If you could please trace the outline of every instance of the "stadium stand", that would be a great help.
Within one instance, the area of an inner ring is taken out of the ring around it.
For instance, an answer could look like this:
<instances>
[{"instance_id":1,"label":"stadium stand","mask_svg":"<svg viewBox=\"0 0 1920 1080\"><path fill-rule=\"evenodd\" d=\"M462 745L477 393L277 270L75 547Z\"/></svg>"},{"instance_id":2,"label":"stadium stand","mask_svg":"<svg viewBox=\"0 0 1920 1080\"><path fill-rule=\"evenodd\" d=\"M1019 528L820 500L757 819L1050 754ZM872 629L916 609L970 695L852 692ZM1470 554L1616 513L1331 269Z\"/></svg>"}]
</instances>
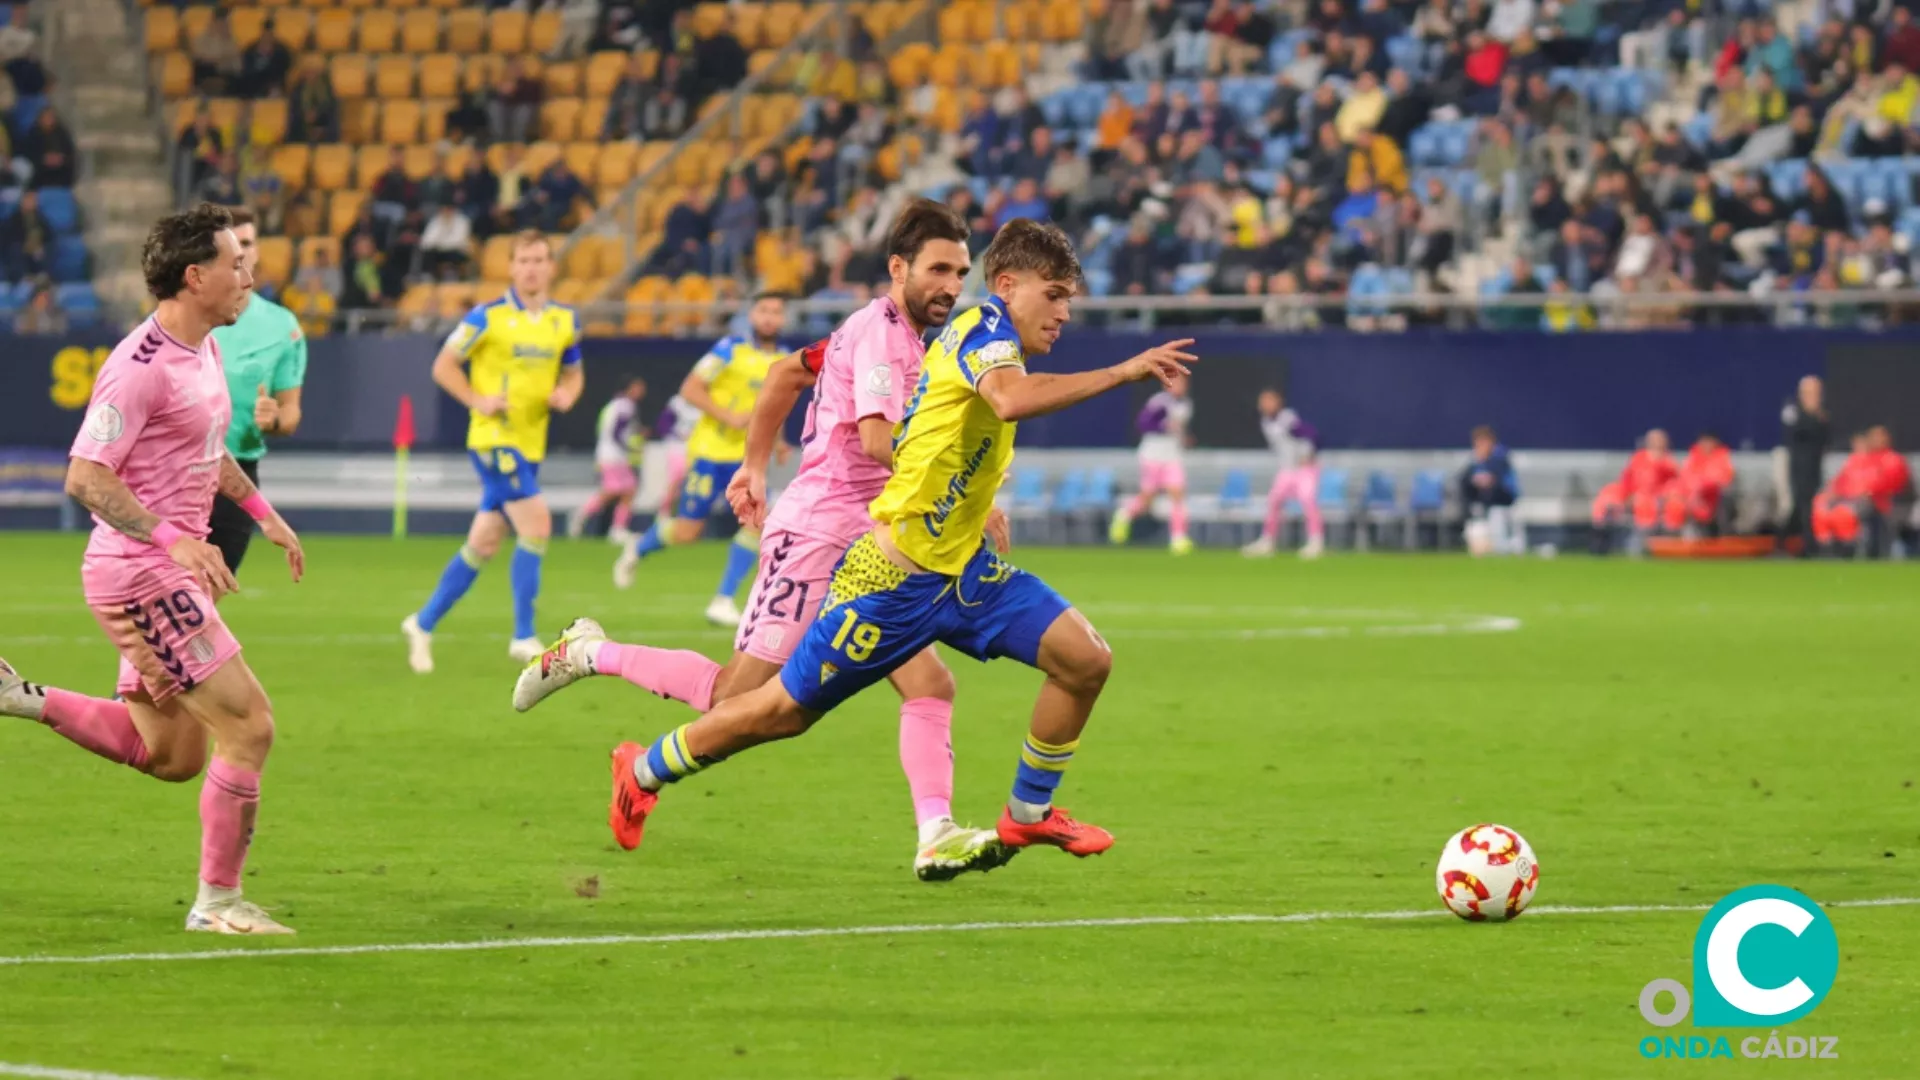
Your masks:
<instances>
[{"instance_id":1,"label":"stadium stand","mask_svg":"<svg viewBox=\"0 0 1920 1080\"><path fill-rule=\"evenodd\" d=\"M91 283L91 258L82 234L84 221L73 190L79 178L80 158L73 135L49 98L50 78L45 64L44 43L26 3L0 4L0 316L18 332L57 333L71 326L86 327L100 320L101 305Z\"/></svg>"}]
</instances>

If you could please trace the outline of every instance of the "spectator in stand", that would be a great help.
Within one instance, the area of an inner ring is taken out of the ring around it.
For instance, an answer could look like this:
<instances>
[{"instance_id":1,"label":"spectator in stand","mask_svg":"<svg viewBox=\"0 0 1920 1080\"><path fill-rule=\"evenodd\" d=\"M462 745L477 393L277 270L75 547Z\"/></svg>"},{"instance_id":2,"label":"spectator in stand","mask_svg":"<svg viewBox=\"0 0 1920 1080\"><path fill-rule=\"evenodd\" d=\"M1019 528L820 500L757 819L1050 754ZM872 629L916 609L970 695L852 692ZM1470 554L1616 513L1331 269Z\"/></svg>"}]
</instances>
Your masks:
<instances>
[{"instance_id":1,"label":"spectator in stand","mask_svg":"<svg viewBox=\"0 0 1920 1080\"><path fill-rule=\"evenodd\" d=\"M726 20L712 36L698 40L694 47L695 98L700 101L713 94L729 92L747 77L747 53L731 29L731 15Z\"/></svg>"},{"instance_id":2,"label":"spectator in stand","mask_svg":"<svg viewBox=\"0 0 1920 1080\"><path fill-rule=\"evenodd\" d=\"M1106 103L1097 123L1093 145L1094 167L1104 168L1119 151L1121 146L1132 133L1135 112L1118 90L1108 93Z\"/></svg>"},{"instance_id":3,"label":"spectator in stand","mask_svg":"<svg viewBox=\"0 0 1920 1080\"><path fill-rule=\"evenodd\" d=\"M1405 70L1396 67L1389 73L1387 81L1388 100L1375 130L1401 148L1408 147L1413 132L1428 122L1433 110L1432 93L1423 85L1415 85Z\"/></svg>"},{"instance_id":4,"label":"spectator in stand","mask_svg":"<svg viewBox=\"0 0 1920 1080\"><path fill-rule=\"evenodd\" d=\"M408 215L420 208L419 186L407 173L402 150L395 146L389 150L388 166L375 181L371 194L371 204L375 216L391 225L396 224Z\"/></svg>"},{"instance_id":5,"label":"spectator in stand","mask_svg":"<svg viewBox=\"0 0 1920 1080\"><path fill-rule=\"evenodd\" d=\"M454 105L447 111L444 124L446 137L452 143L480 147L487 145L489 141L488 93L482 90L467 90L454 99Z\"/></svg>"},{"instance_id":6,"label":"spectator in stand","mask_svg":"<svg viewBox=\"0 0 1920 1080\"><path fill-rule=\"evenodd\" d=\"M468 218L477 236L484 238L490 233L487 228L492 219L494 208L500 203L499 180L486 163L482 155L476 154L469 158L456 186L455 201L463 215Z\"/></svg>"},{"instance_id":7,"label":"spectator in stand","mask_svg":"<svg viewBox=\"0 0 1920 1080\"><path fill-rule=\"evenodd\" d=\"M1700 435L1681 465L1674 485L1664 500L1664 524L1669 532L1695 535L1715 531L1724 495L1733 486L1734 468L1729 450L1715 434L1706 431Z\"/></svg>"},{"instance_id":8,"label":"spectator in stand","mask_svg":"<svg viewBox=\"0 0 1920 1080\"><path fill-rule=\"evenodd\" d=\"M1230 40L1222 44L1226 70L1236 75L1243 75L1264 65L1272 43L1278 32L1278 27L1272 16L1249 0L1236 0L1234 6L1236 25Z\"/></svg>"},{"instance_id":9,"label":"spectator in stand","mask_svg":"<svg viewBox=\"0 0 1920 1080\"><path fill-rule=\"evenodd\" d=\"M10 281L20 281L46 274L54 234L39 206L37 194L30 190L21 195L14 213L0 220L0 258L4 258L4 269Z\"/></svg>"},{"instance_id":10,"label":"spectator in stand","mask_svg":"<svg viewBox=\"0 0 1920 1080\"><path fill-rule=\"evenodd\" d=\"M288 89L289 105L289 142L313 144L338 142L340 135L338 103L323 61L317 57L310 57L303 60L295 77ZM449 115L449 133L453 131L453 117Z\"/></svg>"},{"instance_id":11,"label":"spectator in stand","mask_svg":"<svg viewBox=\"0 0 1920 1080\"><path fill-rule=\"evenodd\" d=\"M450 280L463 272L471 260L472 240L471 222L452 205L440 205L429 221L422 235L420 245L423 269L428 275Z\"/></svg>"},{"instance_id":12,"label":"spectator in stand","mask_svg":"<svg viewBox=\"0 0 1920 1080\"><path fill-rule=\"evenodd\" d=\"M1510 51L1500 40L1479 31L1474 31L1467 36L1462 70L1467 98L1463 105L1469 111L1482 114L1492 113L1498 102L1498 87L1505 70Z\"/></svg>"},{"instance_id":13,"label":"spectator in stand","mask_svg":"<svg viewBox=\"0 0 1920 1080\"><path fill-rule=\"evenodd\" d=\"M678 59L670 56L663 65L663 78L654 86L641 111L641 134L646 140L677 140L688 126L689 106L682 85L687 81L679 75Z\"/></svg>"},{"instance_id":14,"label":"spectator in stand","mask_svg":"<svg viewBox=\"0 0 1920 1080\"><path fill-rule=\"evenodd\" d=\"M370 240L377 251L386 245L390 231L374 214L370 205L363 206L359 214L351 223L340 239L341 250L351 253L359 239L364 237ZM351 262L347 268L351 271Z\"/></svg>"},{"instance_id":15,"label":"spectator in stand","mask_svg":"<svg viewBox=\"0 0 1920 1080\"><path fill-rule=\"evenodd\" d=\"M608 4L604 9L598 26L588 43L588 52L629 52L634 50L643 42L643 34L632 7L619 4Z\"/></svg>"},{"instance_id":16,"label":"spectator in stand","mask_svg":"<svg viewBox=\"0 0 1920 1080\"><path fill-rule=\"evenodd\" d=\"M231 150L221 154L214 168L208 171L194 191L193 200L201 202L209 202L223 206L237 205L241 200L237 180L237 157Z\"/></svg>"},{"instance_id":17,"label":"spectator in stand","mask_svg":"<svg viewBox=\"0 0 1920 1080\"><path fill-rule=\"evenodd\" d=\"M382 287L382 267L379 249L373 236L364 232L352 234L350 263L340 298L339 308L348 311L376 309L386 306L386 299Z\"/></svg>"},{"instance_id":18,"label":"spectator in stand","mask_svg":"<svg viewBox=\"0 0 1920 1080\"><path fill-rule=\"evenodd\" d=\"M1507 450L1499 442L1492 426L1481 425L1471 432L1471 458L1460 474L1458 484L1460 501L1466 520L1465 531L1469 550L1478 555L1490 553L1517 554L1524 547L1524 538L1517 536L1512 517L1512 508L1519 496L1518 480Z\"/></svg>"},{"instance_id":19,"label":"spectator in stand","mask_svg":"<svg viewBox=\"0 0 1920 1080\"><path fill-rule=\"evenodd\" d=\"M1006 176L1016 181L1026 179L1038 182L1043 179L1051 165L1053 146L1050 128L1042 127L1035 130L1024 146L1017 146L1007 160Z\"/></svg>"},{"instance_id":20,"label":"spectator in stand","mask_svg":"<svg viewBox=\"0 0 1920 1080\"><path fill-rule=\"evenodd\" d=\"M974 177L992 178L999 175L1003 143L1001 118L985 95L976 91L973 95L973 104L962 126L959 143L960 155L958 163ZM823 106L823 112L837 104L830 101Z\"/></svg>"},{"instance_id":21,"label":"spectator in stand","mask_svg":"<svg viewBox=\"0 0 1920 1080\"><path fill-rule=\"evenodd\" d=\"M497 194L492 213L493 225L489 233L503 232L523 227L519 223L532 186L532 180L527 176L523 153L518 147L510 146L503 157L503 168L498 175L496 184Z\"/></svg>"},{"instance_id":22,"label":"spectator in stand","mask_svg":"<svg viewBox=\"0 0 1920 1080\"><path fill-rule=\"evenodd\" d=\"M526 143L534 130L539 107L544 97L544 88L539 80L531 75L520 58L514 57L494 85L487 105L489 132L495 142Z\"/></svg>"},{"instance_id":23,"label":"spectator in stand","mask_svg":"<svg viewBox=\"0 0 1920 1080\"><path fill-rule=\"evenodd\" d=\"M237 95L244 98L255 99L277 96L283 89L292 64L291 53L275 36L273 19L269 18L264 24L260 35L243 56L239 75L235 85Z\"/></svg>"},{"instance_id":24,"label":"spectator in stand","mask_svg":"<svg viewBox=\"0 0 1920 1080\"><path fill-rule=\"evenodd\" d=\"M649 258L644 272L678 276L686 272L704 271L708 265L708 242L712 231L706 196L702 190L695 188L686 190L681 200L669 211L664 226L664 238Z\"/></svg>"},{"instance_id":25,"label":"spectator in stand","mask_svg":"<svg viewBox=\"0 0 1920 1080\"><path fill-rule=\"evenodd\" d=\"M11 6L6 24L0 27L0 65L33 55L38 50L38 38L36 33L28 24L28 3L16 3Z\"/></svg>"},{"instance_id":26,"label":"spectator in stand","mask_svg":"<svg viewBox=\"0 0 1920 1080\"><path fill-rule=\"evenodd\" d=\"M1172 0L1147 0L1145 44L1128 58L1127 63L1130 75L1134 81L1151 81L1163 78L1166 74L1172 35L1181 17Z\"/></svg>"},{"instance_id":27,"label":"spectator in stand","mask_svg":"<svg viewBox=\"0 0 1920 1080\"><path fill-rule=\"evenodd\" d=\"M526 216L531 226L546 232L561 232L573 218L576 206L582 203L592 209L590 190L563 157L556 157L540 175L528 195Z\"/></svg>"},{"instance_id":28,"label":"spectator in stand","mask_svg":"<svg viewBox=\"0 0 1920 1080\"><path fill-rule=\"evenodd\" d=\"M1023 218L1046 223L1049 219L1049 208L1045 199L1041 197L1037 182L1030 179L1016 181L1010 196L1001 207L995 219L996 231L1013 219Z\"/></svg>"},{"instance_id":29,"label":"spectator in stand","mask_svg":"<svg viewBox=\"0 0 1920 1080\"><path fill-rule=\"evenodd\" d=\"M51 187L72 188L77 180L76 144L72 135L51 105L41 110L33 125L20 141L20 152L32 168L30 187L35 189Z\"/></svg>"},{"instance_id":30,"label":"spectator in stand","mask_svg":"<svg viewBox=\"0 0 1920 1080\"><path fill-rule=\"evenodd\" d=\"M1352 140L1353 148L1350 156L1348 184L1350 189L1359 169L1365 168L1374 183L1385 192L1396 194L1407 190L1408 182L1405 161L1398 147L1389 139L1380 136L1368 129L1360 129Z\"/></svg>"},{"instance_id":31,"label":"spectator in stand","mask_svg":"<svg viewBox=\"0 0 1920 1080\"><path fill-rule=\"evenodd\" d=\"M211 96L222 96L231 92L242 71L242 53L223 10L216 8L206 27L188 43L195 85L200 93Z\"/></svg>"},{"instance_id":32,"label":"spectator in stand","mask_svg":"<svg viewBox=\"0 0 1920 1080\"><path fill-rule=\"evenodd\" d=\"M328 249L320 246L300 268L283 296L286 305L300 321L303 332L309 336L321 336L329 331L344 286L340 273Z\"/></svg>"},{"instance_id":33,"label":"spectator in stand","mask_svg":"<svg viewBox=\"0 0 1920 1080\"><path fill-rule=\"evenodd\" d=\"M1611 547L1613 528L1622 521L1628 521L1641 533L1652 532L1660 523L1661 498L1670 491L1679 473L1670 453L1670 445L1665 430L1653 429L1645 435L1641 448L1634 453L1618 478L1601 489L1592 506L1594 554L1605 554Z\"/></svg>"},{"instance_id":34,"label":"spectator in stand","mask_svg":"<svg viewBox=\"0 0 1920 1080\"><path fill-rule=\"evenodd\" d=\"M13 324L13 333L21 335L54 335L65 334L68 330L68 319L54 306L54 296L51 287L41 286L35 290L27 306L16 315Z\"/></svg>"},{"instance_id":35,"label":"spectator in stand","mask_svg":"<svg viewBox=\"0 0 1920 1080\"><path fill-rule=\"evenodd\" d=\"M1130 78L1129 58L1140 50L1146 42L1147 20L1144 0L1114 0L1106 12L1095 20L1092 37L1092 53L1089 61L1091 78L1101 81L1120 80Z\"/></svg>"},{"instance_id":36,"label":"spectator in stand","mask_svg":"<svg viewBox=\"0 0 1920 1080\"><path fill-rule=\"evenodd\" d=\"M728 177L725 187L725 195L714 213L712 231L715 237L715 273L745 278L751 273L751 257L760 226L760 206L753 197L745 176L736 173Z\"/></svg>"}]
</instances>

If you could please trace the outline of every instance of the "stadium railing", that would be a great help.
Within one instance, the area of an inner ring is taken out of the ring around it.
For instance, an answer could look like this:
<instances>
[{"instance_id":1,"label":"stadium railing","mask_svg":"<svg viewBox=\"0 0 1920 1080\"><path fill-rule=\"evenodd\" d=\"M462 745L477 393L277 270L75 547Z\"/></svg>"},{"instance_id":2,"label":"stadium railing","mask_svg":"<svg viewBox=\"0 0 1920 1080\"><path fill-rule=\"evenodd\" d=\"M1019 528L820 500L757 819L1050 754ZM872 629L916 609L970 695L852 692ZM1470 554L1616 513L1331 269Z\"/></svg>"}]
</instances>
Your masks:
<instances>
[{"instance_id":1,"label":"stadium railing","mask_svg":"<svg viewBox=\"0 0 1920 1080\"><path fill-rule=\"evenodd\" d=\"M1156 326L1241 325L1251 330L1294 331L1331 330L1390 332L1411 326L1525 331L1561 329L1541 322L1551 313L1584 308L1592 323L1564 330L1567 334L1764 322L1785 326L1871 329L1920 322L1920 289L1783 292L1757 296L1745 293L1582 295L1532 293L1493 297L1449 295L1299 296L1126 296L1084 297L1075 301L1075 312L1094 322L1149 329ZM633 310L660 316L704 315L699 325L671 322L682 337L712 336L747 305L745 300L726 299L710 302L598 303L579 306L585 322L618 321ZM347 334L448 331L458 319L377 309L343 312L338 319ZM796 335L828 332L834 322L864 305L855 299L806 299L789 303ZM962 305L979 301L978 295L961 298Z\"/></svg>"}]
</instances>

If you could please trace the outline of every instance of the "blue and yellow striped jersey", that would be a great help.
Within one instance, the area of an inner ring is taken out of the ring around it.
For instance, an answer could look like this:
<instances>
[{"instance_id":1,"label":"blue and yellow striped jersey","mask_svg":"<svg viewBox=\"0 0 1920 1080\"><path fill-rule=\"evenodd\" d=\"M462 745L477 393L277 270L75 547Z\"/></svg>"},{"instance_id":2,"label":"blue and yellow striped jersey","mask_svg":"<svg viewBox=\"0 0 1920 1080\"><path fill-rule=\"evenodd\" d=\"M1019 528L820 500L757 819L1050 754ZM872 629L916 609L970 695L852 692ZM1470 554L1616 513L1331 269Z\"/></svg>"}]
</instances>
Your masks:
<instances>
[{"instance_id":1,"label":"blue and yellow striped jersey","mask_svg":"<svg viewBox=\"0 0 1920 1080\"><path fill-rule=\"evenodd\" d=\"M762 346L750 336L728 335L717 342L694 368L694 373L706 381L710 397L719 408L746 416L754 410L768 371L787 351L776 341ZM703 412L687 442L688 459L728 463L744 460L746 437L745 428L729 428Z\"/></svg>"},{"instance_id":2,"label":"blue and yellow striped jersey","mask_svg":"<svg viewBox=\"0 0 1920 1080\"><path fill-rule=\"evenodd\" d=\"M982 543L984 524L1011 462L1016 423L1001 420L977 391L978 379L997 367L1025 367L1025 355L1002 300L990 296L986 302L954 318L927 351L919 380L894 436L894 473L881 494L869 507L873 520L890 528L901 551L923 568L948 576L959 575Z\"/></svg>"},{"instance_id":3,"label":"blue and yellow striped jersey","mask_svg":"<svg viewBox=\"0 0 1920 1080\"><path fill-rule=\"evenodd\" d=\"M574 309L550 302L536 312L528 310L511 289L502 299L474 307L449 337L445 346L467 359L469 380L476 393L505 396L506 416L471 415L467 447L476 450L512 448L529 462L540 462L546 453L550 398L563 367L580 363L580 323Z\"/></svg>"}]
</instances>

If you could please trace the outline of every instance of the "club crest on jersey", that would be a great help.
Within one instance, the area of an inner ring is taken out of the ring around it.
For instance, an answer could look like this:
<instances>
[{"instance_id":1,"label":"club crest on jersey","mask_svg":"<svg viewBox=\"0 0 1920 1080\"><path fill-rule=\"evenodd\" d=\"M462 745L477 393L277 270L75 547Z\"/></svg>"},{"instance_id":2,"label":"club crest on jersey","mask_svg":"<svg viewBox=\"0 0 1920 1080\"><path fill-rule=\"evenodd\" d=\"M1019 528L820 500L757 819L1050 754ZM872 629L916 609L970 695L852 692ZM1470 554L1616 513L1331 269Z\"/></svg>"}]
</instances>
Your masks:
<instances>
[{"instance_id":1,"label":"club crest on jersey","mask_svg":"<svg viewBox=\"0 0 1920 1080\"><path fill-rule=\"evenodd\" d=\"M820 668L820 682L824 684L837 674L839 669L833 663L823 662Z\"/></svg>"},{"instance_id":2,"label":"club crest on jersey","mask_svg":"<svg viewBox=\"0 0 1920 1080\"><path fill-rule=\"evenodd\" d=\"M1006 364L1020 362L1019 348L1014 342L1006 340L995 340L963 355L960 362L971 380L977 380L979 376L992 368Z\"/></svg>"},{"instance_id":3,"label":"club crest on jersey","mask_svg":"<svg viewBox=\"0 0 1920 1080\"><path fill-rule=\"evenodd\" d=\"M889 364L881 364L876 366L870 371L867 382L867 391L871 394L878 397L891 397L893 389L892 384L892 370Z\"/></svg>"},{"instance_id":4,"label":"club crest on jersey","mask_svg":"<svg viewBox=\"0 0 1920 1080\"><path fill-rule=\"evenodd\" d=\"M89 414L84 429L88 437L97 443L108 444L118 440L124 432L124 420L119 410L111 404L100 404Z\"/></svg>"},{"instance_id":5,"label":"club crest on jersey","mask_svg":"<svg viewBox=\"0 0 1920 1080\"><path fill-rule=\"evenodd\" d=\"M215 651L213 646L202 637L196 637L187 644L186 650L190 659L197 663L203 664L212 661Z\"/></svg>"}]
</instances>

